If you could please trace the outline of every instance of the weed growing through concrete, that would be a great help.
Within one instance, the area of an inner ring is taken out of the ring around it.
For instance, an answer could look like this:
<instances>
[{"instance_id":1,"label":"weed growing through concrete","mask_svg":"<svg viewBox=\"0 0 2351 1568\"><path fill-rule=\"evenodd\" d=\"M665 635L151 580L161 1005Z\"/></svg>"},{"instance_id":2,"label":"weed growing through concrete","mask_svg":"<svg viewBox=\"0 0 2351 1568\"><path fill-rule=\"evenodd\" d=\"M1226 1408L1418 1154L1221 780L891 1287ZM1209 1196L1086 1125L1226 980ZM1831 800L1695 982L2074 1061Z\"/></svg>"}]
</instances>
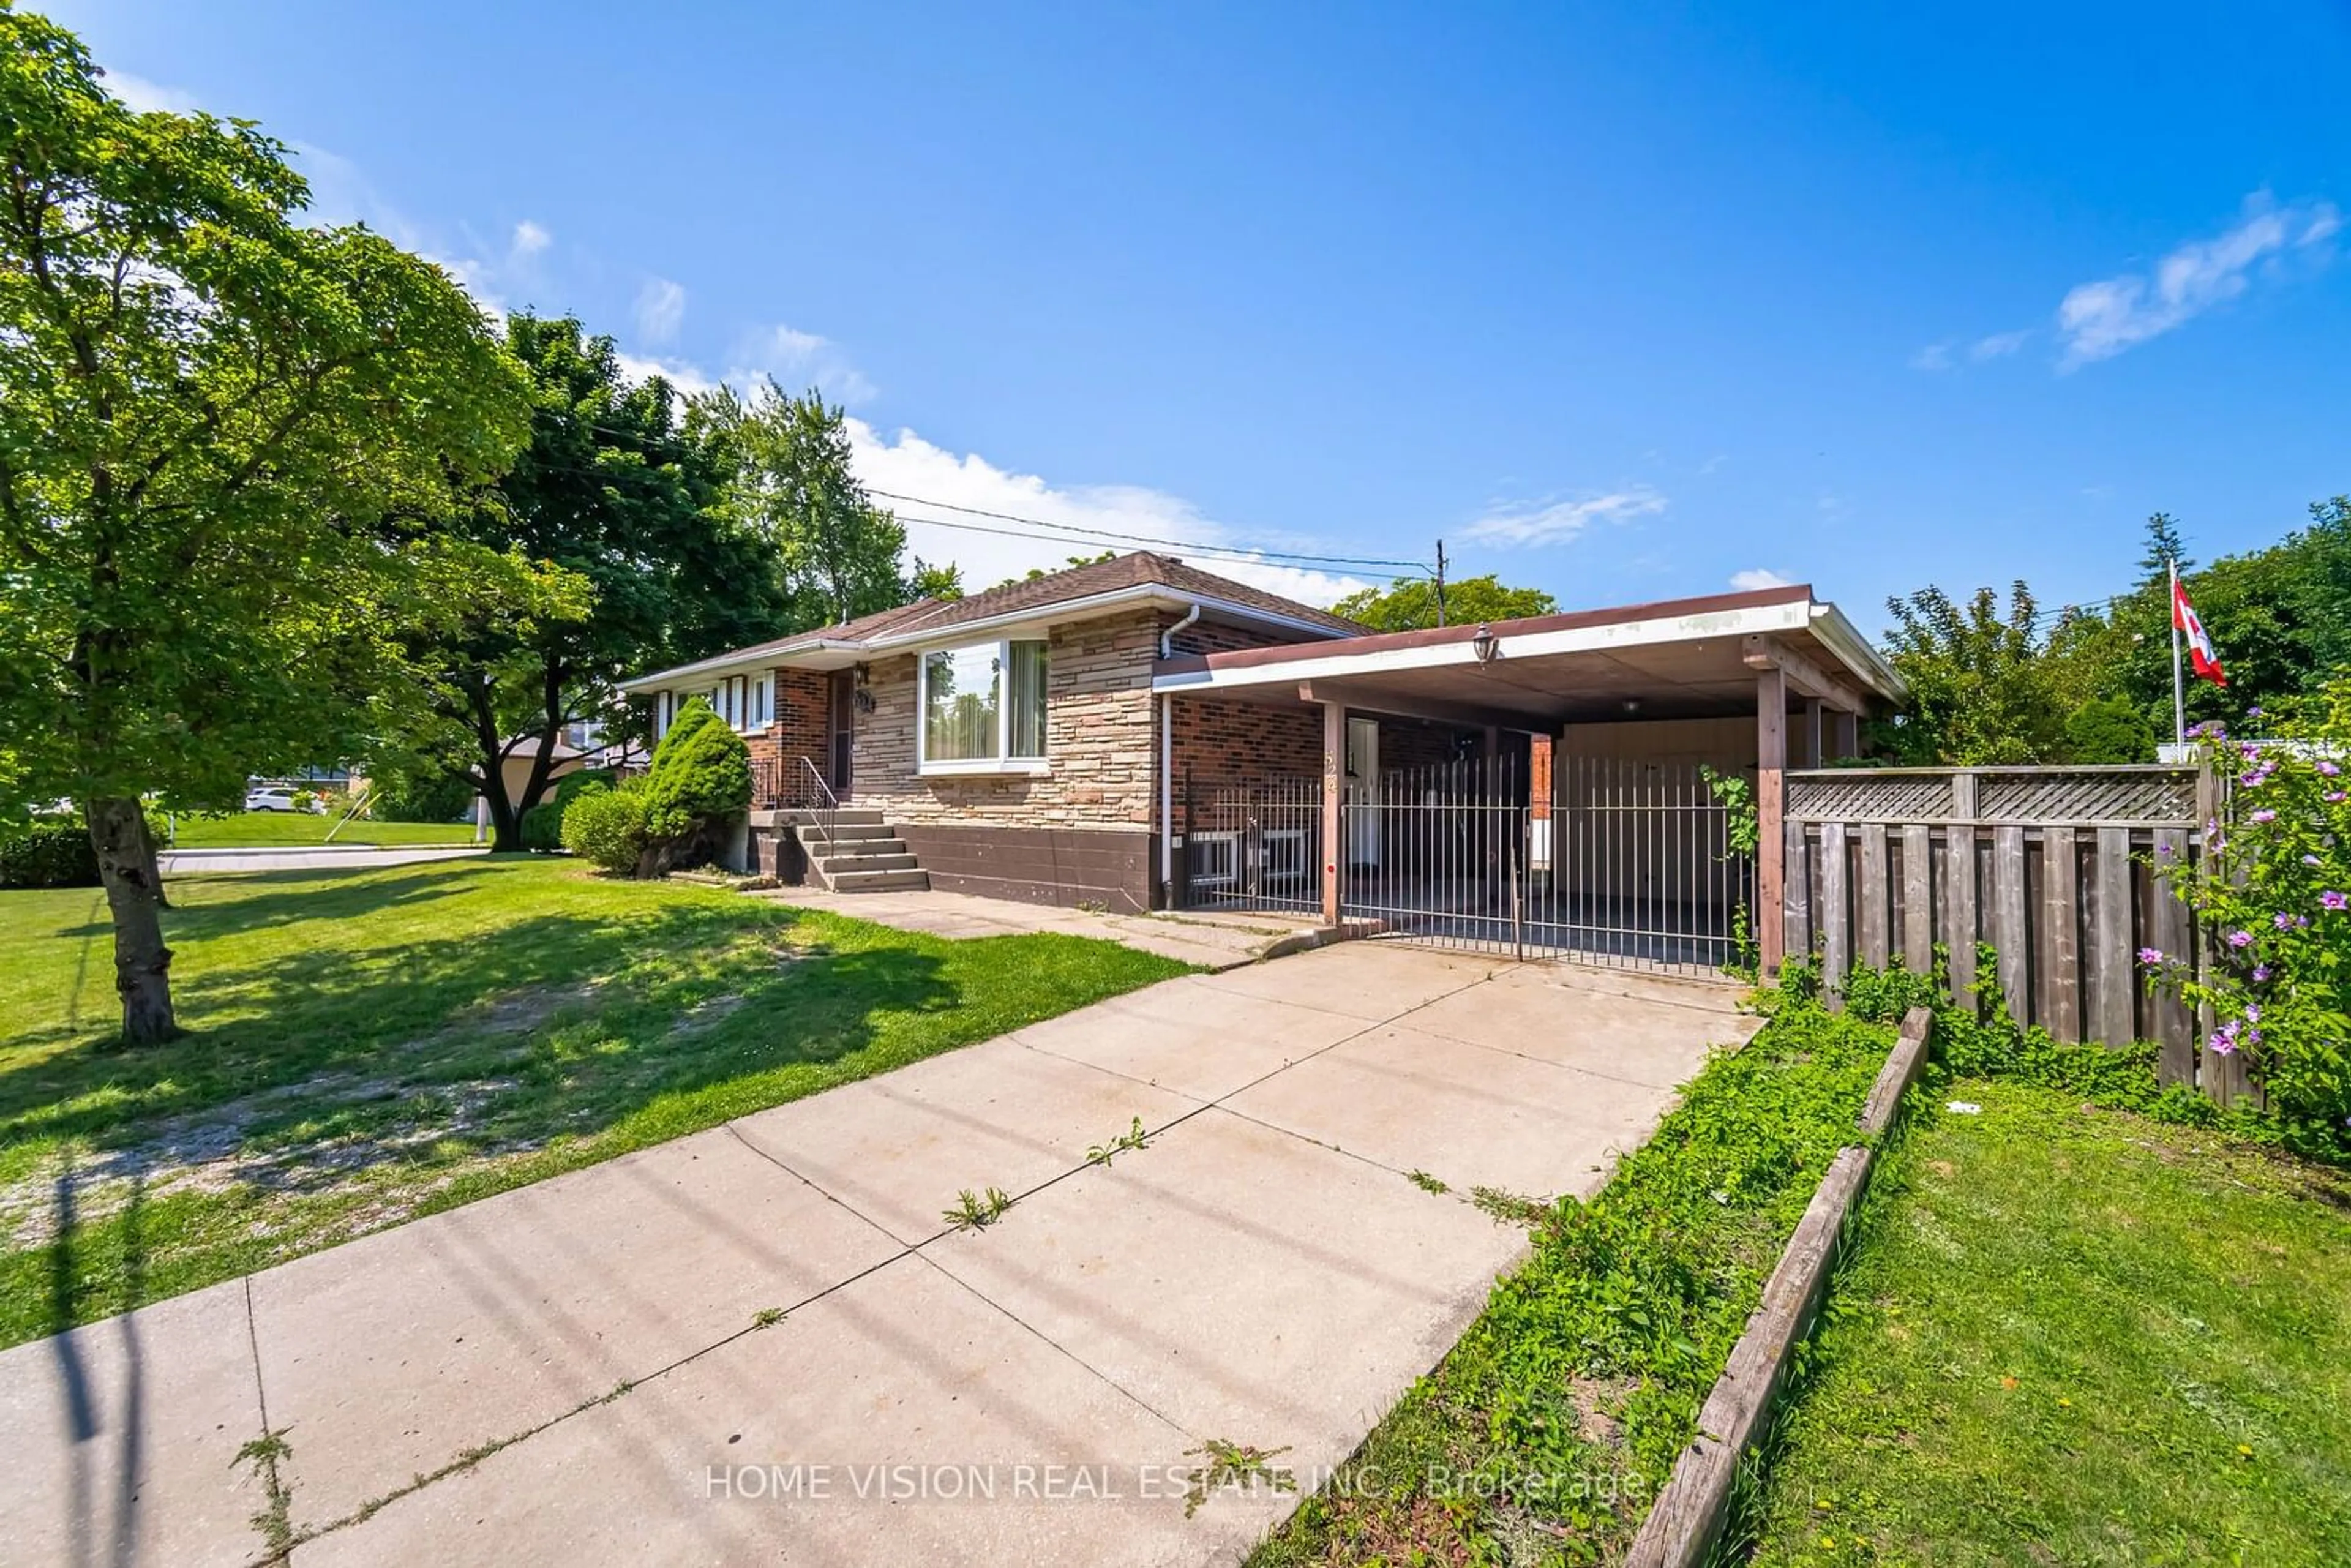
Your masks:
<instances>
[{"instance_id":1,"label":"weed growing through concrete","mask_svg":"<svg viewBox=\"0 0 2351 1568\"><path fill-rule=\"evenodd\" d=\"M1298 1488L1295 1477L1286 1469L1274 1467L1268 1462L1290 1449L1289 1445L1269 1450L1220 1438L1209 1438L1200 1448L1186 1450L1186 1454L1202 1456L1203 1463L1186 1473L1186 1516L1192 1517L1215 1491L1228 1487L1247 1490L1263 1482L1276 1491L1294 1491Z\"/></svg>"},{"instance_id":2,"label":"weed growing through concrete","mask_svg":"<svg viewBox=\"0 0 2351 1568\"><path fill-rule=\"evenodd\" d=\"M1424 1191L1436 1195L1445 1195L1451 1190L1447 1183L1429 1173L1416 1168L1406 1173L1407 1179Z\"/></svg>"},{"instance_id":3,"label":"weed growing through concrete","mask_svg":"<svg viewBox=\"0 0 2351 1568\"><path fill-rule=\"evenodd\" d=\"M1475 1207L1498 1220L1531 1227L1541 1224L1552 1214L1552 1205L1547 1201L1492 1186L1480 1186L1471 1188L1471 1200Z\"/></svg>"},{"instance_id":4,"label":"weed growing through concrete","mask_svg":"<svg viewBox=\"0 0 2351 1568\"><path fill-rule=\"evenodd\" d=\"M784 1309L773 1306L758 1310L753 1316L753 1326L757 1329L767 1329L783 1321L786 1315Z\"/></svg>"},{"instance_id":5,"label":"weed growing through concrete","mask_svg":"<svg viewBox=\"0 0 2351 1568\"><path fill-rule=\"evenodd\" d=\"M1014 1199L999 1188L990 1186L983 1197L975 1195L969 1188L959 1191L956 1206L945 1211L943 1217L952 1228L959 1231L981 1229L993 1223L1012 1206Z\"/></svg>"},{"instance_id":6,"label":"weed growing through concrete","mask_svg":"<svg viewBox=\"0 0 2351 1568\"><path fill-rule=\"evenodd\" d=\"M1144 1126L1138 1115L1133 1119L1130 1130L1104 1144L1091 1146L1086 1154L1089 1164L1109 1166L1117 1153L1140 1151L1148 1145Z\"/></svg>"},{"instance_id":7,"label":"weed growing through concrete","mask_svg":"<svg viewBox=\"0 0 2351 1568\"><path fill-rule=\"evenodd\" d=\"M282 1429L266 1432L239 1448L230 1465L250 1464L263 1484L266 1501L264 1510L251 1517L251 1523L265 1538L272 1562L284 1561L294 1544L290 1516L290 1490L280 1479L279 1461L290 1458L292 1451Z\"/></svg>"}]
</instances>

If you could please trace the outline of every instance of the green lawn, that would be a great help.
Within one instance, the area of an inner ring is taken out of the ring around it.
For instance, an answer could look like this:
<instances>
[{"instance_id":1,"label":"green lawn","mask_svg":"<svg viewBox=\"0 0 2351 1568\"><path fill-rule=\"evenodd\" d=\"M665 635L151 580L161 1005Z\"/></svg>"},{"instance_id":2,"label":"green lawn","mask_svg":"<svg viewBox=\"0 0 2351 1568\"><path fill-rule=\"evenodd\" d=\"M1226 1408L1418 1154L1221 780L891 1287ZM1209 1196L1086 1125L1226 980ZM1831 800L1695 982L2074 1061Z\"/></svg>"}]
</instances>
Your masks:
<instances>
[{"instance_id":1,"label":"green lawn","mask_svg":"<svg viewBox=\"0 0 2351 1568\"><path fill-rule=\"evenodd\" d=\"M2084 1107L2076 1096L2013 1082L1962 1082L1939 1092L1880 1174L1810 1361L1813 1379L1786 1412L1780 1447L1746 1525L1765 1564L2346 1564L2351 1555L2351 1178L2204 1133ZM1943 1113L1949 1098L1980 1103L1980 1116Z\"/></svg>"},{"instance_id":2,"label":"green lawn","mask_svg":"<svg viewBox=\"0 0 2351 1568\"><path fill-rule=\"evenodd\" d=\"M1855 1121L1893 1041L1893 1028L1791 1004L1741 1051L1715 1057L1646 1145L1622 1161L1608 1186L1587 1205L1566 1201L1535 1226L1532 1258L1496 1287L1483 1313L1432 1375L1419 1381L1371 1434L1332 1486L1311 1498L1250 1559L1253 1568L1298 1568L1301 1564L1471 1565L1598 1562L1622 1553L1677 1454L1694 1435L1696 1416L1830 1159L1855 1136Z\"/></svg>"},{"instance_id":3,"label":"green lawn","mask_svg":"<svg viewBox=\"0 0 2351 1568\"><path fill-rule=\"evenodd\" d=\"M172 847L190 849L300 847L322 844L337 819L333 816L301 812L246 812L222 816L179 815L174 821L175 837ZM380 822L362 819L345 825L331 841L337 847L474 843L475 831L471 824Z\"/></svg>"},{"instance_id":4,"label":"green lawn","mask_svg":"<svg viewBox=\"0 0 2351 1568\"><path fill-rule=\"evenodd\" d=\"M897 1066L1186 971L1184 965L1102 941L1048 934L950 942L695 884L611 882L573 862L498 857L360 872L298 872L173 879L165 934L176 953L175 994L190 1039L132 1051L113 1044L110 932L96 891L0 893L0 1344L17 1343Z\"/></svg>"}]
</instances>

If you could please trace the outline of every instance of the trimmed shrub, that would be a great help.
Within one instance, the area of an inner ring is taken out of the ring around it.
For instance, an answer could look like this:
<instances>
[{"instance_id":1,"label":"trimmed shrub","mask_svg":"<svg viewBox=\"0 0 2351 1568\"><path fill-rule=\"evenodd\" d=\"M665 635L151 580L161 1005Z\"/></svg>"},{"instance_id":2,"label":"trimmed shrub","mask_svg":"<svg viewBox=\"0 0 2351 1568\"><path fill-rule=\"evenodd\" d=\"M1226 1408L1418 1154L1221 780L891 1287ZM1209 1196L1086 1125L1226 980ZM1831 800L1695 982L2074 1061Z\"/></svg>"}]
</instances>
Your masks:
<instances>
[{"instance_id":1,"label":"trimmed shrub","mask_svg":"<svg viewBox=\"0 0 2351 1568\"><path fill-rule=\"evenodd\" d=\"M17 889L87 887L99 885L100 881L95 851L86 824L67 819L37 819L27 827L8 831L0 839L0 888Z\"/></svg>"},{"instance_id":2,"label":"trimmed shrub","mask_svg":"<svg viewBox=\"0 0 2351 1568\"><path fill-rule=\"evenodd\" d=\"M550 853L563 847L561 831L565 807L553 800L542 802L523 814L518 828L522 847L529 852Z\"/></svg>"},{"instance_id":3,"label":"trimmed shrub","mask_svg":"<svg viewBox=\"0 0 2351 1568\"><path fill-rule=\"evenodd\" d=\"M476 792L465 779L444 775L413 776L389 774L376 779L369 814L377 821L451 823L467 818L471 812Z\"/></svg>"},{"instance_id":4,"label":"trimmed shrub","mask_svg":"<svg viewBox=\"0 0 2351 1568\"><path fill-rule=\"evenodd\" d=\"M706 856L716 828L749 808L752 788L748 752L743 740L698 697L684 707L655 751L643 783L645 853L640 874L658 874L674 864L691 864Z\"/></svg>"},{"instance_id":5,"label":"trimmed shrub","mask_svg":"<svg viewBox=\"0 0 2351 1568\"><path fill-rule=\"evenodd\" d=\"M616 773L607 768L576 770L557 780L550 794L524 814L518 827L523 848L531 852L550 853L563 848L561 826L566 808L576 796L591 788L611 790L618 780Z\"/></svg>"},{"instance_id":6,"label":"trimmed shrub","mask_svg":"<svg viewBox=\"0 0 2351 1568\"><path fill-rule=\"evenodd\" d=\"M643 792L633 787L612 789L597 783L579 789L560 811L560 841L566 849L610 872L633 873L646 846Z\"/></svg>"}]
</instances>

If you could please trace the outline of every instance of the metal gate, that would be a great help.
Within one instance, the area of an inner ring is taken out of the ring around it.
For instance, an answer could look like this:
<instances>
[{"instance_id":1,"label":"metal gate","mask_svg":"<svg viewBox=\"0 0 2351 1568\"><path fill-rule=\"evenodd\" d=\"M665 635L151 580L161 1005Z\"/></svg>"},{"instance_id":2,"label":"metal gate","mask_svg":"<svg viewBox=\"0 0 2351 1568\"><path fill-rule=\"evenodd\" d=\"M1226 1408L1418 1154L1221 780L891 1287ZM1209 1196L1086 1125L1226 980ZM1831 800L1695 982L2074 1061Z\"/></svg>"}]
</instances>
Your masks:
<instances>
[{"instance_id":1,"label":"metal gate","mask_svg":"<svg viewBox=\"0 0 2351 1568\"><path fill-rule=\"evenodd\" d=\"M1410 942L1527 958L1560 958L1703 976L1753 965L1755 871L1752 852L1734 845L1735 816L1694 763L1558 755L1540 796L1531 793L1527 757L1510 753L1382 770L1375 780L1353 780L1342 803L1340 886L1343 915ZM1310 914L1321 911L1322 781L1307 777L1187 788L1181 904Z\"/></svg>"}]
</instances>

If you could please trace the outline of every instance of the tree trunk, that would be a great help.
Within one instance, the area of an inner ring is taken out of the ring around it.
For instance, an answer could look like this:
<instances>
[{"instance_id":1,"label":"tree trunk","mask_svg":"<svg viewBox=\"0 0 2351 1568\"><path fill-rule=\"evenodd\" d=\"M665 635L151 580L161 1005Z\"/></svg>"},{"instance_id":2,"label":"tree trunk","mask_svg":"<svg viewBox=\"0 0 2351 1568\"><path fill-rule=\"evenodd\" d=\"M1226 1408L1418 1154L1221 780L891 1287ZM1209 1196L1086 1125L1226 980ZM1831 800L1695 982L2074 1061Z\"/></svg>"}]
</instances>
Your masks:
<instances>
[{"instance_id":1,"label":"tree trunk","mask_svg":"<svg viewBox=\"0 0 2351 1568\"><path fill-rule=\"evenodd\" d=\"M141 804L137 799L115 798L87 801L85 814L115 927L116 985L122 1002L122 1039L134 1045L157 1043L178 1036L168 981L172 952L164 945L160 918L162 899Z\"/></svg>"}]
</instances>

